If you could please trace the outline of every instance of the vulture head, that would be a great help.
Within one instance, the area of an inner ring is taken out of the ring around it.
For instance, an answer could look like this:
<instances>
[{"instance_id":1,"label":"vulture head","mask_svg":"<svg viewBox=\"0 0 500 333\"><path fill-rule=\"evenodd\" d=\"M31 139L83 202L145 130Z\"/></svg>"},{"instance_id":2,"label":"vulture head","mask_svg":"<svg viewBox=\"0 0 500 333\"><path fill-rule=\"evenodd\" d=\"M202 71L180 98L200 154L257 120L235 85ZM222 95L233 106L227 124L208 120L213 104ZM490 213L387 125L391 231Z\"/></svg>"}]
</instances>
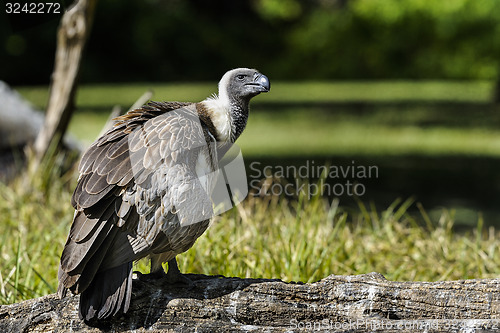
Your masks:
<instances>
[{"instance_id":1,"label":"vulture head","mask_svg":"<svg viewBox=\"0 0 500 333\"><path fill-rule=\"evenodd\" d=\"M221 98L227 97L232 102L248 102L253 97L263 92L268 92L270 89L270 82L267 76L264 75L253 69L243 68L240 68L231 70L224 74L219 83L219 94Z\"/></svg>"},{"instance_id":2,"label":"vulture head","mask_svg":"<svg viewBox=\"0 0 500 333\"><path fill-rule=\"evenodd\" d=\"M218 85L218 96L213 96L201 102L207 107L210 117L216 128L218 133L218 138L224 141L229 140L233 142L239 137L246 125L248 117L250 99L263 92L268 92L270 89L270 82L268 77L254 69L244 68L238 68L229 71L224 74Z\"/></svg>"}]
</instances>

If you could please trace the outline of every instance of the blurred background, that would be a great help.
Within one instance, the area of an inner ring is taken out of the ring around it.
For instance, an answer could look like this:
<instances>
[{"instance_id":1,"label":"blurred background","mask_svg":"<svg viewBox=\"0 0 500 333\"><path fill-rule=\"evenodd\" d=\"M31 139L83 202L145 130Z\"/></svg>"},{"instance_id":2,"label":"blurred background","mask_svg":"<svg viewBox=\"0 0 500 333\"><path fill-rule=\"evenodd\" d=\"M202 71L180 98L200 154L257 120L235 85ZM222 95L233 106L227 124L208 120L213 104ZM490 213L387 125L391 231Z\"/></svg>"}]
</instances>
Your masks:
<instances>
[{"instance_id":1,"label":"blurred background","mask_svg":"<svg viewBox=\"0 0 500 333\"><path fill-rule=\"evenodd\" d=\"M378 176L362 179L347 176L340 179L325 178L330 183L350 181L364 184L366 191L361 197L340 196L339 205L346 211L359 211L366 216L374 216L405 201L404 213L419 215L416 220L439 224L444 209L453 221L453 230L470 230L479 224L500 227L500 0L243 0L239 1L165 0L129 1L107 0L98 2L91 31L81 64L75 111L68 131L84 146L95 140L115 104L127 108L148 89L154 90L153 100L199 101L215 92L221 75L229 69L237 67L254 67L269 77L272 83L271 92L254 98L248 127L238 142L247 165L280 166L326 165L339 167L358 166L377 166ZM17 90L39 110L46 108L56 45L56 33L60 17L40 22L19 21L1 12L0 17L0 78ZM247 176L254 177L259 173L249 167ZM319 175L313 175L306 181L317 182ZM431 278L447 278L445 274ZM335 199L327 193L327 200Z\"/></svg>"},{"instance_id":2,"label":"blurred background","mask_svg":"<svg viewBox=\"0 0 500 333\"><path fill-rule=\"evenodd\" d=\"M219 1L215 4L200 0L158 0L136 1L125 4L117 0L98 1L91 33L81 71L81 83L154 82L214 80L229 68L244 65L255 66L273 76L274 80L478 80L494 80L498 77L500 47L498 22L500 17L498 0L452 0L439 2L428 0L269 0ZM28 21L20 22L12 14L1 22L1 44L2 78L12 85L48 84L55 50L57 19L31 26Z\"/></svg>"},{"instance_id":3,"label":"blurred background","mask_svg":"<svg viewBox=\"0 0 500 333\"><path fill-rule=\"evenodd\" d=\"M239 142L248 161L258 160L264 165L303 165L305 159L314 160L317 164L379 166L379 178L366 180L366 193L361 199L385 206L397 198L413 197L430 210L442 206L459 208L459 223L468 223L476 211L489 215L487 222L495 224L500 212L497 198L500 193L500 181L497 170L500 166L500 126L498 81L500 72L500 2L493 0L456 0L444 1L422 0L270 0L220 1L216 4L198 0L135 1L126 3L110 0L98 2L92 28L81 66L76 108L70 132L87 145L94 140L114 105L129 107L145 90L154 89L153 99L199 101L215 91L217 81L226 70L236 67L255 67L272 79L273 89L270 94L255 99L248 129ZM0 78L17 89L42 111L46 105L56 45L56 34L59 18L32 25L10 16L0 22ZM354 199L347 197L341 202L350 205Z\"/></svg>"}]
</instances>

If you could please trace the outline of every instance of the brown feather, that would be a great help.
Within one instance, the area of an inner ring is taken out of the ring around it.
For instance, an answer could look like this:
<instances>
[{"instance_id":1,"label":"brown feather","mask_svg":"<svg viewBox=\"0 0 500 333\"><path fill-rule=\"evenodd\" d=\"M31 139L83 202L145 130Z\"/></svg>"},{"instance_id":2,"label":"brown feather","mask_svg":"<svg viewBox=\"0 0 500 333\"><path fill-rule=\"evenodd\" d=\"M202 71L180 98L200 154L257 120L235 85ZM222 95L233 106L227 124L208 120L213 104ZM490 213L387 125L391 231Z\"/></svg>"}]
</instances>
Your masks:
<instances>
[{"instance_id":1,"label":"brown feather","mask_svg":"<svg viewBox=\"0 0 500 333\"><path fill-rule=\"evenodd\" d=\"M107 183L115 185L124 177L131 168L130 162L130 158L127 158L122 161L107 174L105 179Z\"/></svg>"},{"instance_id":2,"label":"brown feather","mask_svg":"<svg viewBox=\"0 0 500 333\"><path fill-rule=\"evenodd\" d=\"M79 167L79 170L81 174L85 174L89 173L92 169L93 165L97 158L104 148L102 147L98 147L96 143L94 143L94 144L90 146L88 150L84 153L81 159Z\"/></svg>"},{"instance_id":3,"label":"brown feather","mask_svg":"<svg viewBox=\"0 0 500 333\"><path fill-rule=\"evenodd\" d=\"M213 124L199 119L197 113L198 106L192 103L172 102L151 102L116 119L116 125L95 142L83 156L80 165L80 177L72 199L72 204L77 210L69 236L61 257L59 294L63 295L66 287L76 293L81 293L80 312L85 319L104 318L128 309L131 292L131 262L152 253L171 253L167 258L172 259L178 251L191 247L194 241L208 226L208 220L180 228L172 201L167 198L163 207L163 198L172 188L165 179L167 171L162 169L166 164L170 168L185 162L190 166L180 170L188 174L178 175L171 179L195 180L194 167L201 146L205 145L207 134L202 130L213 129ZM190 190L193 185L184 185L183 190Z\"/></svg>"}]
</instances>

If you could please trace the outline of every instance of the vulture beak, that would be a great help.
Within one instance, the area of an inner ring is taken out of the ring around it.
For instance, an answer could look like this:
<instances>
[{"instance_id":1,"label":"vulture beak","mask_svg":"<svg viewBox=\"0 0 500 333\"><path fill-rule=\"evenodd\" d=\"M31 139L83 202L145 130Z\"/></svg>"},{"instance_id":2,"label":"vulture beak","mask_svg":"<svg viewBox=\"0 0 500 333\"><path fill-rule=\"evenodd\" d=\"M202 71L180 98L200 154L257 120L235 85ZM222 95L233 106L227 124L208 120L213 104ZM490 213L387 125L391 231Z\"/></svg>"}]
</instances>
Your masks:
<instances>
[{"instance_id":1,"label":"vulture beak","mask_svg":"<svg viewBox=\"0 0 500 333\"><path fill-rule=\"evenodd\" d=\"M258 89L259 92L268 92L270 89L270 82L267 76L264 75L260 73L255 73L253 83L250 84L254 86Z\"/></svg>"}]
</instances>

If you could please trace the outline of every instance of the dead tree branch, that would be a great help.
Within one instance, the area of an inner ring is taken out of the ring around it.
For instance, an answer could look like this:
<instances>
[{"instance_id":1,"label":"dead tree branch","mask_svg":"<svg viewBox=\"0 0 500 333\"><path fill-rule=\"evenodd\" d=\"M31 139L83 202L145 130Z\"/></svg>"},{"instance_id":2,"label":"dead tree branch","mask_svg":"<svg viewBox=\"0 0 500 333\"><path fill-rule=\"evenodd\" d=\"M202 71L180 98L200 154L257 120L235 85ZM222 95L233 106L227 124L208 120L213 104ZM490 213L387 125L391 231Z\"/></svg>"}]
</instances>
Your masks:
<instances>
[{"instance_id":1,"label":"dead tree branch","mask_svg":"<svg viewBox=\"0 0 500 333\"><path fill-rule=\"evenodd\" d=\"M33 149L39 163L48 151L50 146L54 144L59 144L63 138L69 123L74 107L74 100L76 89L76 82L83 51L90 29L94 10L97 0L77 0L69 10L64 13L57 34L57 47L55 59L55 65L52 77L52 81L44 125L36 138ZM55 140L59 142L52 142Z\"/></svg>"}]
</instances>

